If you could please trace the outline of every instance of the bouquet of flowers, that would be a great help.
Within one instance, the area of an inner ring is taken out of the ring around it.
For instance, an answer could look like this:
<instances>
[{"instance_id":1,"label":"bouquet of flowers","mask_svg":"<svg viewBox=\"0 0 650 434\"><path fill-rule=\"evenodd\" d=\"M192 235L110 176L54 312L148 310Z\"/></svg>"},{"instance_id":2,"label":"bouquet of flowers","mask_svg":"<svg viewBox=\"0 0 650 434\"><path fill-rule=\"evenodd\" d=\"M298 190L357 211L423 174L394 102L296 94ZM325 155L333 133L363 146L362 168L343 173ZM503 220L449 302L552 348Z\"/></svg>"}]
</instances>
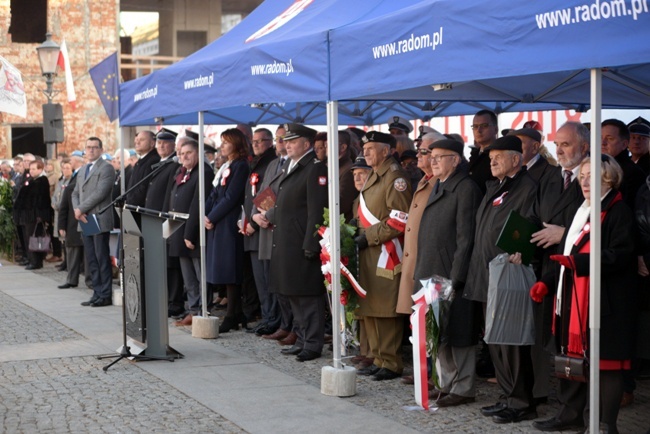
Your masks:
<instances>
[{"instance_id":1,"label":"bouquet of flowers","mask_svg":"<svg viewBox=\"0 0 650 434\"><path fill-rule=\"evenodd\" d=\"M353 273L357 275L357 268L358 264L356 247L354 238L357 228L345 222L344 216L340 214L340 247L341 261L340 265L341 275L341 292L339 302L345 307L346 319L346 326L351 329L353 327L355 319L355 311L359 306L359 297L364 298L366 293L359 285ZM330 223L329 218L329 210L325 207L324 214L324 224L318 228L318 233L322 236L320 257L322 265L322 270L325 280L325 284L331 295L331 290L332 276L331 278L332 265L330 259L329 232Z\"/></svg>"}]
</instances>

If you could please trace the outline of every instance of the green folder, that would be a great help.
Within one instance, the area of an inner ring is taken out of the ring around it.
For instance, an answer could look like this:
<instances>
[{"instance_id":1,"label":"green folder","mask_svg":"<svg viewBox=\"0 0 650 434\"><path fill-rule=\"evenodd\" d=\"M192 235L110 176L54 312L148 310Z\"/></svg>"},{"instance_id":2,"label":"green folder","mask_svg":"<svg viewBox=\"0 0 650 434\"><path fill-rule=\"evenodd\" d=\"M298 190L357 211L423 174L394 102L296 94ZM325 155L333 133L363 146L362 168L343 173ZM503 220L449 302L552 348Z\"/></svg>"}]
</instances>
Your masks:
<instances>
[{"instance_id":1,"label":"green folder","mask_svg":"<svg viewBox=\"0 0 650 434\"><path fill-rule=\"evenodd\" d=\"M540 229L534 224L520 215L516 210L511 210L496 242L496 246L508 253L513 254L517 252L521 252L523 265L529 265L534 255L536 245L530 242L533 233L537 232Z\"/></svg>"}]
</instances>

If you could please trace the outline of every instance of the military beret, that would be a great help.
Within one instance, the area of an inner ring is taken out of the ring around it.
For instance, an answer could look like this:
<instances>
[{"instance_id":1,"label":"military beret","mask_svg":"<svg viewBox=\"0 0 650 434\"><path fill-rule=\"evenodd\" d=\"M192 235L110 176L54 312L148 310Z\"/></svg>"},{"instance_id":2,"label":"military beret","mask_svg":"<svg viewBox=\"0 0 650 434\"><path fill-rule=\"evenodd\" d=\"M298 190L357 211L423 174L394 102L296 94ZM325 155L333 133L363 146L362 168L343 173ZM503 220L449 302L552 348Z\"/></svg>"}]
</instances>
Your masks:
<instances>
[{"instance_id":1,"label":"military beret","mask_svg":"<svg viewBox=\"0 0 650 434\"><path fill-rule=\"evenodd\" d=\"M402 162L410 158L411 159L417 159L417 152L409 149L410 150L407 150L403 151L400 157L400 162Z\"/></svg>"},{"instance_id":2,"label":"military beret","mask_svg":"<svg viewBox=\"0 0 650 434\"><path fill-rule=\"evenodd\" d=\"M650 124L647 120L642 117L639 117L634 120L628 124L629 133L647 137L650 137Z\"/></svg>"},{"instance_id":3,"label":"military beret","mask_svg":"<svg viewBox=\"0 0 650 434\"><path fill-rule=\"evenodd\" d=\"M112 156L108 153L105 153L101 155L102 159L109 161L111 161L113 160Z\"/></svg>"},{"instance_id":4,"label":"military beret","mask_svg":"<svg viewBox=\"0 0 650 434\"><path fill-rule=\"evenodd\" d=\"M399 129L407 133L413 132L413 127L411 123L406 119L398 116L394 116L389 119L388 124L390 129L394 128Z\"/></svg>"},{"instance_id":5,"label":"military beret","mask_svg":"<svg viewBox=\"0 0 650 434\"><path fill-rule=\"evenodd\" d=\"M360 139L363 144L371 142L375 142L387 144L392 148L396 148L396 141L395 137L390 134L383 133L375 131L369 131Z\"/></svg>"},{"instance_id":6,"label":"military beret","mask_svg":"<svg viewBox=\"0 0 650 434\"><path fill-rule=\"evenodd\" d=\"M164 128L163 128L157 133L156 138L156 140L175 141L176 138L178 134L175 132L171 130Z\"/></svg>"},{"instance_id":7,"label":"military beret","mask_svg":"<svg viewBox=\"0 0 650 434\"><path fill-rule=\"evenodd\" d=\"M525 136L531 138L536 141L541 143L542 139L541 133L537 130L532 128L521 128L523 129L515 130L510 130L510 131L507 135L521 136Z\"/></svg>"},{"instance_id":8,"label":"military beret","mask_svg":"<svg viewBox=\"0 0 650 434\"><path fill-rule=\"evenodd\" d=\"M317 131L302 124L294 123L283 124L285 131L283 138L285 141L292 140L297 138L302 137L306 138L311 141L316 137Z\"/></svg>"},{"instance_id":9,"label":"military beret","mask_svg":"<svg viewBox=\"0 0 650 434\"><path fill-rule=\"evenodd\" d=\"M71 156L76 157L82 157L84 156L84 152L79 150L76 150L71 153Z\"/></svg>"},{"instance_id":10,"label":"military beret","mask_svg":"<svg viewBox=\"0 0 650 434\"><path fill-rule=\"evenodd\" d=\"M522 153L522 142L517 136L513 135L508 135L496 139L496 140L485 149L486 151L495 150L508 150L517 152Z\"/></svg>"},{"instance_id":11,"label":"military beret","mask_svg":"<svg viewBox=\"0 0 650 434\"><path fill-rule=\"evenodd\" d=\"M371 168L366 162L365 157L361 156L358 156L355 160L353 166L352 164L351 170L358 169L371 169Z\"/></svg>"},{"instance_id":12,"label":"military beret","mask_svg":"<svg viewBox=\"0 0 650 434\"><path fill-rule=\"evenodd\" d=\"M127 149L128 152L130 157L136 156L137 154L135 150L136 149Z\"/></svg>"},{"instance_id":13,"label":"military beret","mask_svg":"<svg viewBox=\"0 0 650 434\"><path fill-rule=\"evenodd\" d=\"M456 153L462 156L463 152L464 144L457 141L453 139L444 139L435 141L427 147L431 150L436 149L443 149L451 151Z\"/></svg>"}]
</instances>

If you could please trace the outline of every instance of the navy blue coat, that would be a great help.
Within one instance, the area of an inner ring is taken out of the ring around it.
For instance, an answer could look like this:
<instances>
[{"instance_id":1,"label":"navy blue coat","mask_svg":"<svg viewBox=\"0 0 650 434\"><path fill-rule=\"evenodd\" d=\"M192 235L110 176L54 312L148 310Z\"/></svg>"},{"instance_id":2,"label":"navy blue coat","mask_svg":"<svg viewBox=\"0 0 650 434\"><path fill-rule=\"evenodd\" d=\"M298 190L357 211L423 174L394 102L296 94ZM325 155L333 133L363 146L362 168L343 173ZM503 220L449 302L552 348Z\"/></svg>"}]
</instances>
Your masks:
<instances>
[{"instance_id":1,"label":"navy blue coat","mask_svg":"<svg viewBox=\"0 0 650 434\"><path fill-rule=\"evenodd\" d=\"M243 236L239 231L237 222L241 217L245 191L250 171L247 160L234 160L228 169L224 170L217 182L217 186L213 188L206 204L206 216L214 225L213 229L207 231L206 277L208 282L214 284L241 284L243 273Z\"/></svg>"}]
</instances>

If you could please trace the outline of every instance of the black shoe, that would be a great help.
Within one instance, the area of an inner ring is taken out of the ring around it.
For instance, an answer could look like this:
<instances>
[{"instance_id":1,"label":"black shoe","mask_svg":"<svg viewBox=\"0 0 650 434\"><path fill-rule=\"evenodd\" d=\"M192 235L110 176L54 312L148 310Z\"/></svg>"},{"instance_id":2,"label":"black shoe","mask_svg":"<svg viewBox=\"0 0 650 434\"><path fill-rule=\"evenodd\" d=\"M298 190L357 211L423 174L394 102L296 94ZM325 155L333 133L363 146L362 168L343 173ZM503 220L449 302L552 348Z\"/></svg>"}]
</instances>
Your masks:
<instances>
[{"instance_id":1,"label":"black shoe","mask_svg":"<svg viewBox=\"0 0 650 434\"><path fill-rule=\"evenodd\" d=\"M24 259L17 262L17 264L21 266L24 266L29 265L29 260Z\"/></svg>"},{"instance_id":2,"label":"black shoe","mask_svg":"<svg viewBox=\"0 0 650 434\"><path fill-rule=\"evenodd\" d=\"M536 406L538 405L547 404L548 402L548 397L544 396L545 397L540 397L534 398L534 402Z\"/></svg>"},{"instance_id":3,"label":"black shoe","mask_svg":"<svg viewBox=\"0 0 650 434\"><path fill-rule=\"evenodd\" d=\"M372 380L375 381L391 380L402 376L399 374L393 371L386 368L381 368L377 373L373 375Z\"/></svg>"},{"instance_id":4,"label":"black shoe","mask_svg":"<svg viewBox=\"0 0 650 434\"><path fill-rule=\"evenodd\" d=\"M42 267L42 265L34 265L30 264L25 267L25 270L34 270L41 269Z\"/></svg>"},{"instance_id":5,"label":"black shoe","mask_svg":"<svg viewBox=\"0 0 650 434\"><path fill-rule=\"evenodd\" d=\"M482 407L481 409L481 413L485 416L494 416L494 415L499 413L507 408L506 404L501 402L497 402L496 404L490 406Z\"/></svg>"},{"instance_id":6,"label":"black shoe","mask_svg":"<svg viewBox=\"0 0 650 434\"><path fill-rule=\"evenodd\" d=\"M526 420L530 420L534 419L538 417L536 410L533 408L527 408L519 409L507 408L491 417L495 423L503 424L506 423L514 423Z\"/></svg>"},{"instance_id":7,"label":"black shoe","mask_svg":"<svg viewBox=\"0 0 650 434\"><path fill-rule=\"evenodd\" d=\"M582 419L578 419L571 421L563 421L556 417L541 421L537 421L533 422L533 427L538 430L543 431L556 431L573 430L578 429L584 427L584 423Z\"/></svg>"},{"instance_id":8,"label":"black shoe","mask_svg":"<svg viewBox=\"0 0 650 434\"><path fill-rule=\"evenodd\" d=\"M225 333L230 331L231 330L238 330L239 326L237 321L234 317L230 317L226 316L221 324L219 328L219 333Z\"/></svg>"},{"instance_id":9,"label":"black shoe","mask_svg":"<svg viewBox=\"0 0 650 434\"><path fill-rule=\"evenodd\" d=\"M263 328L266 327L266 324L261 322L254 327L246 329L246 333L256 333L258 330Z\"/></svg>"},{"instance_id":10,"label":"black shoe","mask_svg":"<svg viewBox=\"0 0 650 434\"><path fill-rule=\"evenodd\" d=\"M382 369L377 366L373 364L371 365L361 369L357 370L357 374L359 375L368 376L377 374L377 373Z\"/></svg>"},{"instance_id":11,"label":"black shoe","mask_svg":"<svg viewBox=\"0 0 650 434\"><path fill-rule=\"evenodd\" d=\"M112 305L112 300L108 298L102 298L104 299L99 299L96 301L90 304L91 307L101 307L108 306Z\"/></svg>"},{"instance_id":12,"label":"black shoe","mask_svg":"<svg viewBox=\"0 0 650 434\"><path fill-rule=\"evenodd\" d=\"M273 334L277 329L278 328L271 327L267 325L263 327L256 330L255 329L255 334L258 336L269 335Z\"/></svg>"},{"instance_id":13,"label":"black shoe","mask_svg":"<svg viewBox=\"0 0 650 434\"><path fill-rule=\"evenodd\" d=\"M246 315L242 312L237 315L237 323L241 325L242 329L249 331L250 329L247 324L248 323L248 319Z\"/></svg>"},{"instance_id":14,"label":"black shoe","mask_svg":"<svg viewBox=\"0 0 650 434\"><path fill-rule=\"evenodd\" d=\"M79 285L68 284L70 283L65 283L63 284L58 286L59 289L75 288Z\"/></svg>"},{"instance_id":15,"label":"black shoe","mask_svg":"<svg viewBox=\"0 0 650 434\"><path fill-rule=\"evenodd\" d=\"M306 349L304 349L299 353L297 354L296 359L297 361L302 362L313 360L321 357L321 353L314 351Z\"/></svg>"},{"instance_id":16,"label":"black shoe","mask_svg":"<svg viewBox=\"0 0 650 434\"><path fill-rule=\"evenodd\" d=\"M462 405L467 403L471 403L475 402L475 397L470 397L462 396L451 393L441 398L436 401L436 405L439 407L449 407Z\"/></svg>"},{"instance_id":17,"label":"black shoe","mask_svg":"<svg viewBox=\"0 0 650 434\"><path fill-rule=\"evenodd\" d=\"M175 318L180 317L184 317L185 315L185 310L181 308L182 309L174 308L168 308L168 317Z\"/></svg>"},{"instance_id":18,"label":"black shoe","mask_svg":"<svg viewBox=\"0 0 650 434\"><path fill-rule=\"evenodd\" d=\"M93 296L90 300L82 302L81 303L82 306L89 306L99 300L98 299L98 298L94 296Z\"/></svg>"},{"instance_id":19,"label":"black shoe","mask_svg":"<svg viewBox=\"0 0 650 434\"><path fill-rule=\"evenodd\" d=\"M281 350L281 354L286 355L296 355L300 354L303 350L302 347L300 347L294 344L292 347L283 349Z\"/></svg>"}]
</instances>

